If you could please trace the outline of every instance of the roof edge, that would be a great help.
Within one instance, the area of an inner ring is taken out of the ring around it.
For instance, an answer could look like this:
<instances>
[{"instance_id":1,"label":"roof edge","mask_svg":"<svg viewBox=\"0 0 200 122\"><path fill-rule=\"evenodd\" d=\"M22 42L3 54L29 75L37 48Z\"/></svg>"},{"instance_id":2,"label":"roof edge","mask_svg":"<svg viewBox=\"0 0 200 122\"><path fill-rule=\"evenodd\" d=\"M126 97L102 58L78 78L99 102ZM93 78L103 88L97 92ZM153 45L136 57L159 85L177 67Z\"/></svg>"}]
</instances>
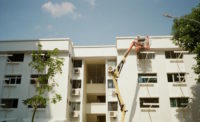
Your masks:
<instances>
[{"instance_id":1,"label":"roof edge","mask_svg":"<svg viewBox=\"0 0 200 122\"><path fill-rule=\"evenodd\" d=\"M88 45L84 46L72 46L75 48L105 48L112 47L116 47L116 45L92 45L86 46Z\"/></svg>"},{"instance_id":2,"label":"roof edge","mask_svg":"<svg viewBox=\"0 0 200 122\"><path fill-rule=\"evenodd\" d=\"M32 41L71 41L71 39L69 38L41 38L37 39L12 39L8 40L10 39L6 40L0 40L0 42L19 42Z\"/></svg>"},{"instance_id":3,"label":"roof edge","mask_svg":"<svg viewBox=\"0 0 200 122\"><path fill-rule=\"evenodd\" d=\"M172 38L172 35L168 35L166 36L149 36L150 39L154 39L167 38ZM118 36L120 37L116 37L116 39L134 39L138 37L136 36Z\"/></svg>"}]
</instances>

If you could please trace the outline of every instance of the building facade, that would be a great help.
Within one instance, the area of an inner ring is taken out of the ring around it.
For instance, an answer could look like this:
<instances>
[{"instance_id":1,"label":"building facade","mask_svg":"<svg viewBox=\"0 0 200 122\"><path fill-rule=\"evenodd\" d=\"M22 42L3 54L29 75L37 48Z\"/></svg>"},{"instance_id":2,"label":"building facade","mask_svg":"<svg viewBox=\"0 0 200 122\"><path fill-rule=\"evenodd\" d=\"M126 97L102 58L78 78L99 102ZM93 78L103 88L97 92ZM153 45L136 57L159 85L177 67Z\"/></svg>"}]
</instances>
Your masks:
<instances>
[{"instance_id":1,"label":"building facade","mask_svg":"<svg viewBox=\"0 0 200 122\"><path fill-rule=\"evenodd\" d=\"M115 67L122 59L125 52L135 37L116 37L116 45L88 46L74 46L70 39L66 38L27 40L0 41L0 46L0 103L0 121L5 122L30 122L33 109L22 104L23 100L34 95L34 84L31 80L37 72L32 69L28 64L32 59L32 51L37 50L38 43L42 44L44 52L56 48L60 49L59 57L64 58L64 65L62 68L62 74L57 74L55 78L59 86L54 90L62 96L62 101L55 104L49 103L48 105L37 110L35 120L37 122L121 122L121 113L111 75L107 71L109 67ZM150 50L137 53L133 49L127 58L118 80L119 88L127 110L125 118L125 122L173 122L183 121L187 122L198 121L198 112L192 110L193 102L196 99L194 93L195 80L196 76L193 71L192 67L195 63L194 54L189 54L173 44L170 36L150 36ZM51 93L48 93L49 97L51 97Z\"/></svg>"}]
</instances>

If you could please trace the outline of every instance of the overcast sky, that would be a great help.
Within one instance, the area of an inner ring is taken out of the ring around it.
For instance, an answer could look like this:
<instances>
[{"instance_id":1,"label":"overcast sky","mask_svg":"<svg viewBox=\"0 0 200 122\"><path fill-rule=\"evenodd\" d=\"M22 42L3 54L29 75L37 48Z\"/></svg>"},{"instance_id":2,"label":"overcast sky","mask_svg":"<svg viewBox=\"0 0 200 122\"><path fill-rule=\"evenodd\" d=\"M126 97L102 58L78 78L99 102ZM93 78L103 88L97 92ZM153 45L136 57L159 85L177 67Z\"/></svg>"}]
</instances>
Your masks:
<instances>
[{"instance_id":1,"label":"overcast sky","mask_svg":"<svg viewBox=\"0 0 200 122\"><path fill-rule=\"evenodd\" d=\"M120 36L154 35L170 35L171 33L172 20L167 18L163 17L163 13L169 13L175 16L182 16L185 14L190 13L191 9L198 4L199 0L0 0L0 40L21 39L53 38L62 38L66 37L71 38L75 45L94 45L115 44L115 37Z\"/></svg>"}]
</instances>

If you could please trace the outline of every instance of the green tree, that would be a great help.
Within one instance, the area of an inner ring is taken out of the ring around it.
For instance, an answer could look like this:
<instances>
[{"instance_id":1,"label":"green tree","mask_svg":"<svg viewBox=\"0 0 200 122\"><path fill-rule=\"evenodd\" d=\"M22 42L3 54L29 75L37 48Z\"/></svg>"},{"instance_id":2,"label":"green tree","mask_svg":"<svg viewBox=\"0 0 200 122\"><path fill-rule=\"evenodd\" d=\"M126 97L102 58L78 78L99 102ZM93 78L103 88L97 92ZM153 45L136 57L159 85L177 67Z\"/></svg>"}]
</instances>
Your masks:
<instances>
[{"instance_id":1,"label":"green tree","mask_svg":"<svg viewBox=\"0 0 200 122\"><path fill-rule=\"evenodd\" d=\"M38 49L37 51L33 51L32 58L33 59L29 64L29 66L33 69L39 74L37 78L35 80L34 78L35 86L35 95L23 101L24 105L29 106L31 106L34 110L32 116L32 122L34 122L34 118L38 107L45 107L48 103L49 102L54 103L54 104L58 102L62 99L61 95L56 93L54 90L54 87L58 85L54 79L54 76L58 73L62 73L63 59L58 57L59 51L57 48L51 51L46 51L45 53L42 49L42 45L40 44L38 44ZM53 95L52 99L47 96L47 93L51 93Z\"/></svg>"},{"instance_id":2,"label":"green tree","mask_svg":"<svg viewBox=\"0 0 200 122\"><path fill-rule=\"evenodd\" d=\"M199 5L192 9L191 13L190 13L179 18L174 19L174 21L172 29L173 39L175 44L188 51L191 53L195 53L196 54L195 61L196 59L196 64L193 68L198 77L196 78L197 82L200 82L200 3Z\"/></svg>"}]
</instances>

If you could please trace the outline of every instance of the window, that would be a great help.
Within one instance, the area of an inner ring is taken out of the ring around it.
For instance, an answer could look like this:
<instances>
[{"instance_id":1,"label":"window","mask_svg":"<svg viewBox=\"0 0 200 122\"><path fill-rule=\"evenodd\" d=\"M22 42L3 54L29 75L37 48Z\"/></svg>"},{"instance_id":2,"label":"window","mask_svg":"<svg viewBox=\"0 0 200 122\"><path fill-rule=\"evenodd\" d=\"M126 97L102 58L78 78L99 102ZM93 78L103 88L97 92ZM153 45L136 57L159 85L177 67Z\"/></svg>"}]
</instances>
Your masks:
<instances>
[{"instance_id":1,"label":"window","mask_svg":"<svg viewBox=\"0 0 200 122\"><path fill-rule=\"evenodd\" d=\"M44 105L39 104L41 105L37 105L37 108L46 108L46 106ZM28 108L34 108L30 105L28 105Z\"/></svg>"},{"instance_id":2,"label":"window","mask_svg":"<svg viewBox=\"0 0 200 122\"><path fill-rule=\"evenodd\" d=\"M5 75L5 84L21 84L21 75Z\"/></svg>"},{"instance_id":3,"label":"window","mask_svg":"<svg viewBox=\"0 0 200 122\"><path fill-rule=\"evenodd\" d=\"M137 58L140 59L155 59L155 53L138 53Z\"/></svg>"},{"instance_id":4,"label":"window","mask_svg":"<svg viewBox=\"0 0 200 122\"><path fill-rule=\"evenodd\" d=\"M73 111L80 111L80 102L71 102L71 106Z\"/></svg>"},{"instance_id":5,"label":"window","mask_svg":"<svg viewBox=\"0 0 200 122\"><path fill-rule=\"evenodd\" d=\"M108 60L107 64L109 65L107 66L111 66L115 67L116 65L116 60Z\"/></svg>"},{"instance_id":6,"label":"window","mask_svg":"<svg viewBox=\"0 0 200 122\"><path fill-rule=\"evenodd\" d=\"M31 79L30 83L32 84L36 84L37 80L40 81L40 84L48 84L48 79L47 75L43 75L33 74L35 75L31 75Z\"/></svg>"},{"instance_id":7,"label":"window","mask_svg":"<svg viewBox=\"0 0 200 122\"><path fill-rule=\"evenodd\" d=\"M115 88L114 84L112 79L109 79L108 82L108 88Z\"/></svg>"},{"instance_id":8,"label":"window","mask_svg":"<svg viewBox=\"0 0 200 122\"><path fill-rule=\"evenodd\" d=\"M18 104L18 99L14 99L9 98L5 99L1 99L1 107L4 108L17 108Z\"/></svg>"},{"instance_id":9,"label":"window","mask_svg":"<svg viewBox=\"0 0 200 122\"><path fill-rule=\"evenodd\" d=\"M8 62L23 62L24 58L24 54L12 54L12 56L8 56L7 61Z\"/></svg>"},{"instance_id":10,"label":"window","mask_svg":"<svg viewBox=\"0 0 200 122\"><path fill-rule=\"evenodd\" d=\"M138 83L157 83L157 74L155 73L151 73L147 74L138 74Z\"/></svg>"},{"instance_id":11,"label":"window","mask_svg":"<svg viewBox=\"0 0 200 122\"><path fill-rule=\"evenodd\" d=\"M117 111L118 109L118 102L108 102L108 111Z\"/></svg>"},{"instance_id":12,"label":"window","mask_svg":"<svg viewBox=\"0 0 200 122\"><path fill-rule=\"evenodd\" d=\"M179 59L177 58L182 59L183 58L183 54L179 53L174 53L174 51L165 51L165 55L166 59Z\"/></svg>"},{"instance_id":13,"label":"window","mask_svg":"<svg viewBox=\"0 0 200 122\"><path fill-rule=\"evenodd\" d=\"M170 98L170 106L173 107L186 107L187 106L189 102L188 98L182 98L184 97L180 98Z\"/></svg>"},{"instance_id":14,"label":"window","mask_svg":"<svg viewBox=\"0 0 200 122\"><path fill-rule=\"evenodd\" d=\"M73 63L73 67L79 68L77 67L82 67L82 60L74 60Z\"/></svg>"},{"instance_id":15,"label":"window","mask_svg":"<svg viewBox=\"0 0 200 122\"><path fill-rule=\"evenodd\" d=\"M158 108L159 106L159 98L140 98L140 108Z\"/></svg>"},{"instance_id":16,"label":"window","mask_svg":"<svg viewBox=\"0 0 200 122\"><path fill-rule=\"evenodd\" d=\"M81 80L73 80L72 83L72 87L73 89L80 88L81 88Z\"/></svg>"},{"instance_id":17,"label":"window","mask_svg":"<svg viewBox=\"0 0 200 122\"><path fill-rule=\"evenodd\" d=\"M44 53L39 56L39 54L35 54L35 57L31 57L34 58L31 60L35 61L37 59L42 59L42 61L46 61L50 58L48 54L47 56L47 53Z\"/></svg>"},{"instance_id":18,"label":"window","mask_svg":"<svg viewBox=\"0 0 200 122\"><path fill-rule=\"evenodd\" d=\"M169 73L167 74L168 82L185 82L185 73Z\"/></svg>"}]
</instances>

